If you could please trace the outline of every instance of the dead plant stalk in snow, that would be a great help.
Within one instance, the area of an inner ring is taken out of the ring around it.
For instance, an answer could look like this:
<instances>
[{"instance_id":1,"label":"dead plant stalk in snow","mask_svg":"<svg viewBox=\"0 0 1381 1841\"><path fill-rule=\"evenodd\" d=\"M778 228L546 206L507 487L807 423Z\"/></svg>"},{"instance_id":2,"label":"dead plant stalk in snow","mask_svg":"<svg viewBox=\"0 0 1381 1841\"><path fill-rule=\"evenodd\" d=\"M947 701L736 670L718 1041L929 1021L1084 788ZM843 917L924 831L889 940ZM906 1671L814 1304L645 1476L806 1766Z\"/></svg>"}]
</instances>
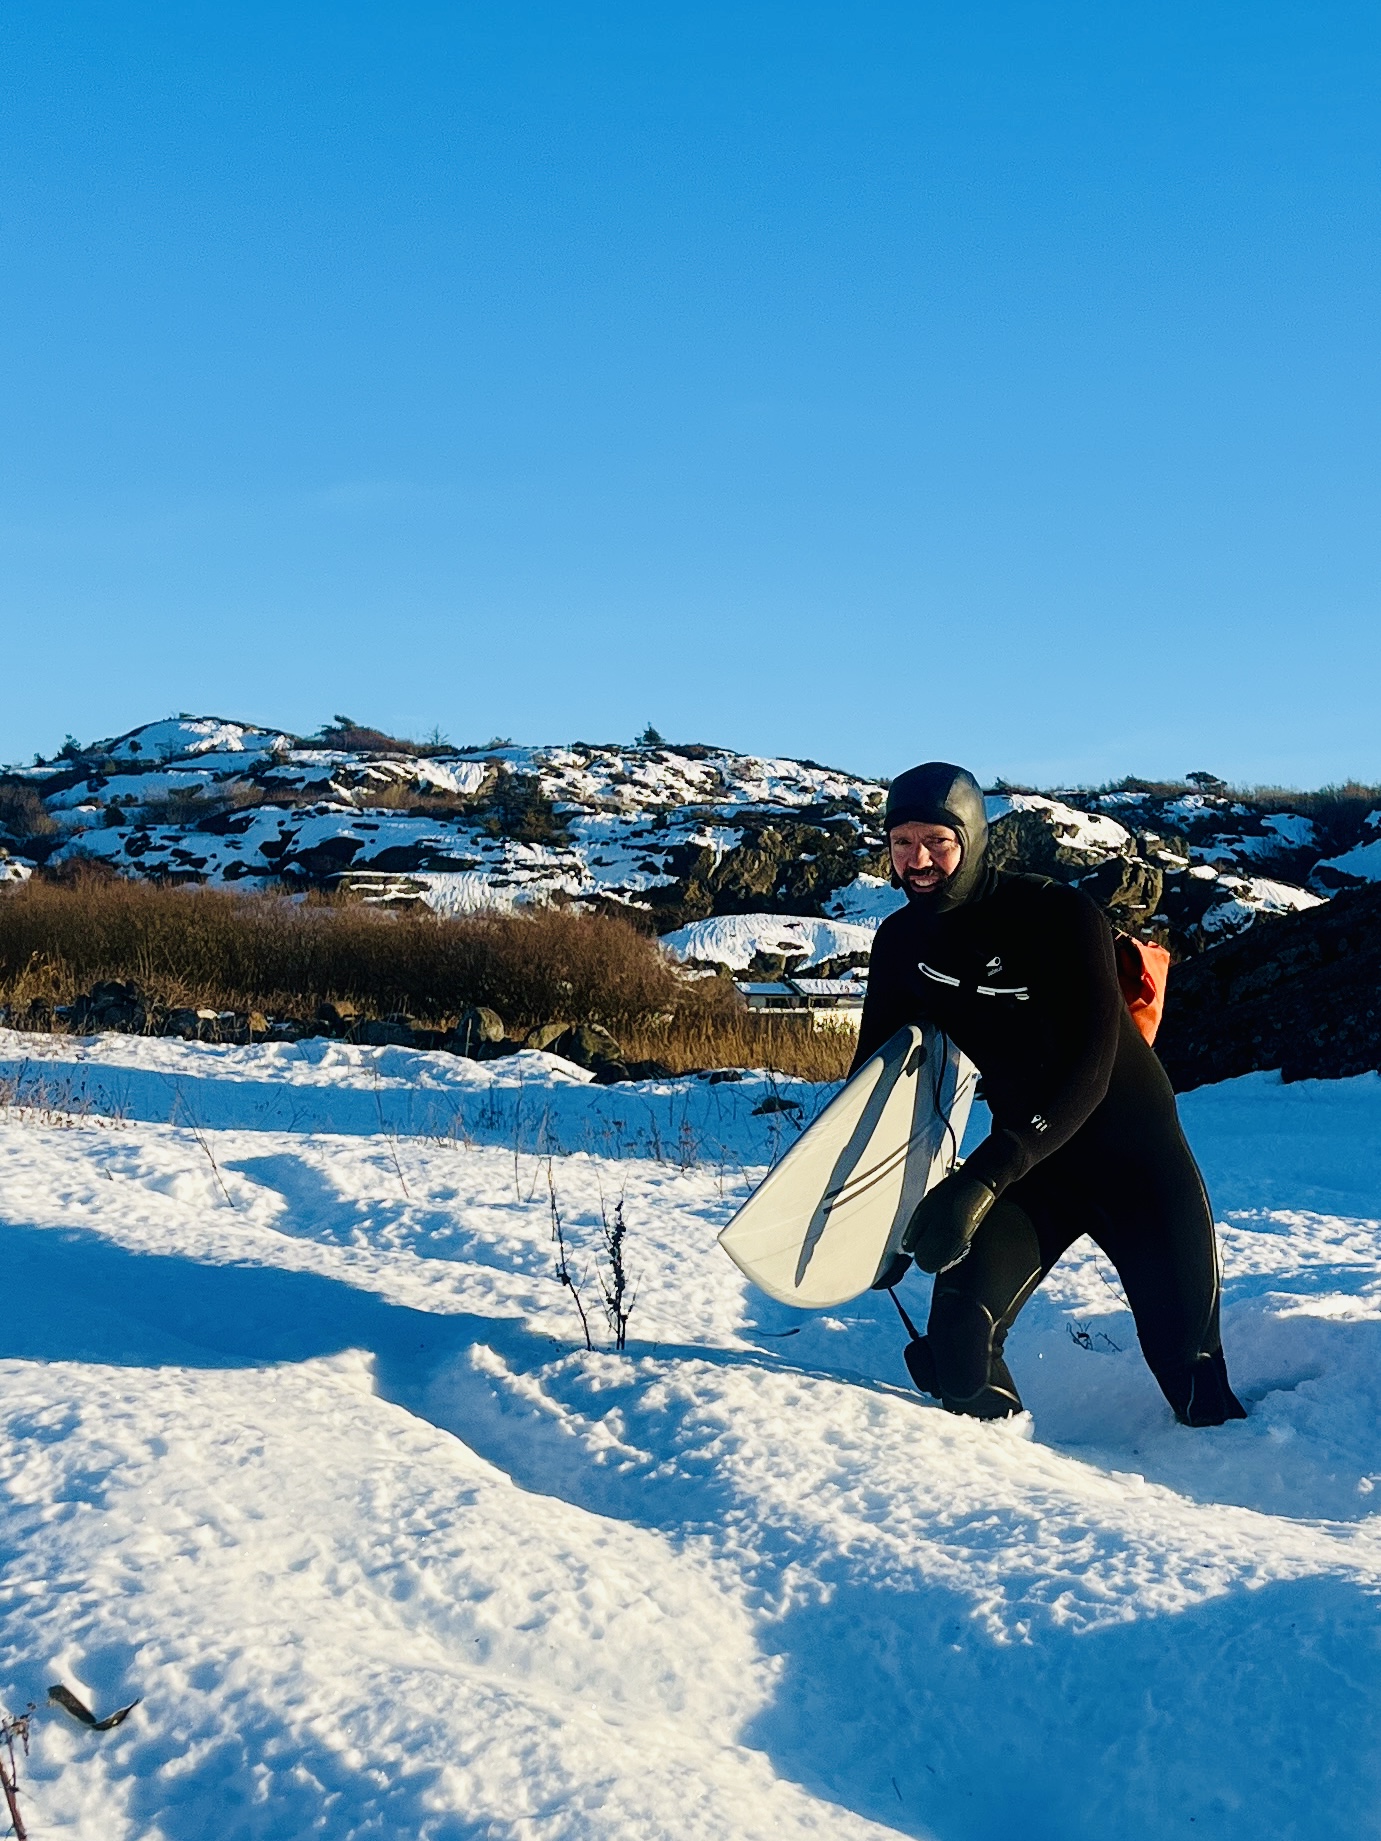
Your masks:
<instances>
[{"instance_id":1,"label":"dead plant stalk in snow","mask_svg":"<svg viewBox=\"0 0 1381 1841\"><path fill-rule=\"evenodd\" d=\"M0 1787L3 1791L16 1841L27 1841L27 1831L18 1807L19 1775L15 1744L17 1739L26 1758L29 1748L30 1721L34 1708L31 1702L28 1710L24 1715L0 1717L0 1747L4 1748L0 1760Z\"/></svg>"},{"instance_id":2,"label":"dead plant stalk in snow","mask_svg":"<svg viewBox=\"0 0 1381 1841\"><path fill-rule=\"evenodd\" d=\"M624 1199L621 1195L615 1206L613 1220L609 1220L601 1197L601 1215L604 1246L608 1264L607 1270L600 1270L599 1279L606 1317L618 1351L625 1350L627 1325L636 1299L636 1290L629 1296L624 1252L627 1228L624 1216Z\"/></svg>"},{"instance_id":3,"label":"dead plant stalk in snow","mask_svg":"<svg viewBox=\"0 0 1381 1841\"><path fill-rule=\"evenodd\" d=\"M558 1205L552 1163L549 1156L547 1166L552 1237L557 1247L556 1279L570 1291L580 1319L586 1348L592 1352L593 1347L587 1315L577 1282L570 1271L561 1218Z\"/></svg>"}]
</instances>

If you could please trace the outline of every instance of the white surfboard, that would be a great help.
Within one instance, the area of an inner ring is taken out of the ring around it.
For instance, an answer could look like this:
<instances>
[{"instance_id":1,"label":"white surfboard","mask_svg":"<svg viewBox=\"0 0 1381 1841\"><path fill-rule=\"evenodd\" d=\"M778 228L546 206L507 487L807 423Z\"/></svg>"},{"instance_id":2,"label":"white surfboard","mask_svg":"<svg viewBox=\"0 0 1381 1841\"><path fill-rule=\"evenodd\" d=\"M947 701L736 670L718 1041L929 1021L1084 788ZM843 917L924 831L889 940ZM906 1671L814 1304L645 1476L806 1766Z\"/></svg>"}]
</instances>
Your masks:
<instances>
[{"instance_id":1,"label":"white surfboard","mask_svg":"<svg viewBox=\"0 0 1381 1841\"><path fill-rule=\"evenodd\" d=\"M741 1207L718 1238L727 1253L755 1285L780 1302L812 1309L847 1303L871 1287L893 1262L904 1229L924 1193L953 1169L977 1083L977 1070L941 1032L910 1025L899 1031L855 1073Z\"/></svg>"}]
</instances>

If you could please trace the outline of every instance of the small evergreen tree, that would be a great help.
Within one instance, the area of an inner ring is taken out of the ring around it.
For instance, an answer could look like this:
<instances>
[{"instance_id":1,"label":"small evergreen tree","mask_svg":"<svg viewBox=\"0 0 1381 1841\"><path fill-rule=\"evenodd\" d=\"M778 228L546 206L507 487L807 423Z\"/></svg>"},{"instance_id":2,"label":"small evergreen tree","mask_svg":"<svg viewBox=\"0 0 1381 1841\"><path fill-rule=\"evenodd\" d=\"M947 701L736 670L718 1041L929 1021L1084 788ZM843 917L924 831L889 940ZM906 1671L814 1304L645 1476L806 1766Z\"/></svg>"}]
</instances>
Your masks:
<instances>
[{"instance_id":1,"label":"small evergreen tree","mask_svg":"<svg viewBox=\"0 0 1381 1841\"><path fill-rule=\"evenodd\" d=\"M567 823L557 814L553 802L543 791L537 775L501 772L485 803L484 827L490 835L524 843L560 845L568 841Z\"/></svg>"}]
</instances>

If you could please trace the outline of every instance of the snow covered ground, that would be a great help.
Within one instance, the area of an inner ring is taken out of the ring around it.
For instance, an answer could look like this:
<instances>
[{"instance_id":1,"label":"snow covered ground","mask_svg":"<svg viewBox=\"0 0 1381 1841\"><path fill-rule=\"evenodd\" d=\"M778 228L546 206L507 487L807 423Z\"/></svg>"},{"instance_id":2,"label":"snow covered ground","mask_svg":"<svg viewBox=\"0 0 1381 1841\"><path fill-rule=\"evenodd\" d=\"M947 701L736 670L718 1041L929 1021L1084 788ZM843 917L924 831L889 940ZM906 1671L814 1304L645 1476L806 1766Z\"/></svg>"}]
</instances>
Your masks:
<instances>
[{"instance_id":1,"label":"snow covered ground","mask_svg":"<svg viewBox=\"0 0 1381 1841\"><path fill-rule=\"evenodd\" d=\"M0 1034L0 1227L7 1284L0 1353L0 1700L39 1703L24 1807L34 1841L289 1841L298 1837L554 1838L925 1837L957 1841L1367 1836L1381 1831L1377 1696L1381 1570L1381 1078L1287 1086L1264 1074L1190 1094L1182 1108L1223 1224L1229 1358L1250 1419L1207 1434L1175 1428L1142 1366L1111 1274L1091 1253L1069 1259L1019 1324L1010 1353L1032 1415L998 1427L953 1420L906 1389L899 1329L886 1297L808 1319L753 1295L714 1243L718 1226L796 1125L764 1098L818 1107L821 1091L759 1077L602 1088L543 1054L486 1064L322 1042L238 1049L113 1037L87 1042ZM594 1271L601 1219L622 1199L637 1293L626 1354L608 1349ZM43 1703L57 1680L106 1708L143 1696L126 1726L96 1736ZM553 1192L598 1344L586 1352L570 1295L553 1279Z\"/></svg>"},{"instance_id":2,"label":"snow covered ground","mask_svg":"<svg viewBox=\"0 0 1381 1841\"><path fill-rule=\"evenodd\" d=\"M858 924L837 920L758 913L721 915L693 923L661 937L664 948L679 960L716 963L738 971L747 969L758 952L778 954L797 961L795 968L803 970L833 957L869 954L878 922Z\"/></svg>"}]
</instances>

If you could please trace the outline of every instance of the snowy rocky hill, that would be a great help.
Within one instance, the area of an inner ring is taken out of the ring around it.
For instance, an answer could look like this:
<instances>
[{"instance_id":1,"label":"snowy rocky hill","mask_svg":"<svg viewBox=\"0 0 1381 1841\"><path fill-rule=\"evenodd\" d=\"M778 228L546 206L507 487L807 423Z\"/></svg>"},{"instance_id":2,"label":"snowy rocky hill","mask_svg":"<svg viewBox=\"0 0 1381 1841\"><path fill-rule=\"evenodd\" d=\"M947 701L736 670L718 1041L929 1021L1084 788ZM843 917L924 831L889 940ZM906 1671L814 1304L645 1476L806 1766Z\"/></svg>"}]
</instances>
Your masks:
<instances>
[{"instance_id":1,"label":"snowy rocky hill","mask_svg":"<svg viewBox=\"0 0 1381 1841\"><path fill-rule=\"evenodd\" d=\"M236 721L182 715L0 775L0 875L16 877L83 858L101 860L128 874L243 885L349 885L375 900L421 900L449 913L558 900L639 911L683 958L765 970L860 962L878 922L895 904L878 819L886 791L879 783L807 761L763 759L711 747L666 744L448 747L423 748L343 725L309 741ZM1329 824L1267 801L1244 801L1204 778L1197 790L993 794L989 801L996 859L1007 867L1047 874L1082 885L1125 925L1158 934L1190 954L1242 931L1260 916L1312 908L1338 890L1381 880L1381 811L1354 811Z\"/></svg>"}]
</instances>

